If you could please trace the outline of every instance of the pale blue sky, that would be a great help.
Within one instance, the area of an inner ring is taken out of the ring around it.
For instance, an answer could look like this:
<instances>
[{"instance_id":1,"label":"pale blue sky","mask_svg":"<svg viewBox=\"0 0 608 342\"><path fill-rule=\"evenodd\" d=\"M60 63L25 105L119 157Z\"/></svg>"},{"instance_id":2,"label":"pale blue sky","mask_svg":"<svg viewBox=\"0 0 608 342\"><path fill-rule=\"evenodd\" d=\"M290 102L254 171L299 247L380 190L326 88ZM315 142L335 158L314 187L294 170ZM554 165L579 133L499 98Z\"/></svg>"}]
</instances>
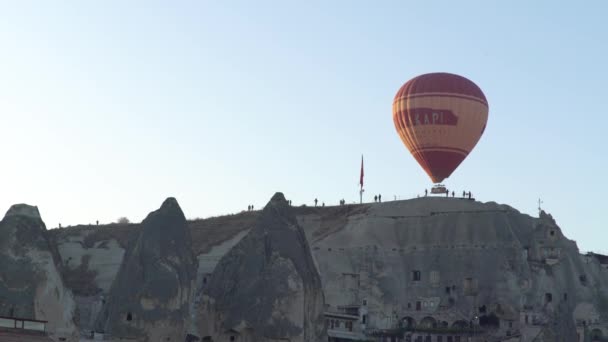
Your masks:
<instances>
[{"instance_id":1,"label":"pale blue sky","mask_svg":"<svg viewBox=\"0 0 608 342\"><path fill-rule=\"evenodd\" d=\"M608 211L608 187L602 177L608 167L607 146L608 2L502 1L191 1L6 1L0 3L0 170L0 211L19 201L38 205L49 228L68 224L115 221L121 215L139 222L166 197L175 196L189 218L238 212L251 203L261 208L275 191L283 191L295 204L310 203L316 197L328 204L357 200L360 156L365 155L367 198L381 192L384 199L415 197L432 183L398 139L392 120L391 107L394 94L405 81L419 74L440 71L462 74L482 87L491 106L487 128L477 147L445 183L451 190L471 190L479 200L505 203L535 216L539 196L569 238L577 239L580 249L608 252L608 234L605 216Z\"/></svg>"}]
</instances>

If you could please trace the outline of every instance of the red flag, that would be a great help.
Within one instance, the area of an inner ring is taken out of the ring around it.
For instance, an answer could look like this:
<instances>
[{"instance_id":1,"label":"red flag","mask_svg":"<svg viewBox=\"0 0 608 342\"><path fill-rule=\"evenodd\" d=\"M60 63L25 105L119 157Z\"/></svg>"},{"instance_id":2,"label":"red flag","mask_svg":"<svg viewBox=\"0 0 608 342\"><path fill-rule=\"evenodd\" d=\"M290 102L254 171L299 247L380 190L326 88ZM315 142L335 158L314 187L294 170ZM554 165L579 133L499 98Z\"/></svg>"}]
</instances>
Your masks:
<instances>
[{"instance_id":1,"label":"red flag","mask_svg":"<svg viewBox=\"0 0 608 342\"><path fill-rule=\"evenodd\" d=\"M362 157L361 162L360 179L360 184L361 188L363 188L364 178L364 171L363 154Z\"/></svg>"}]
</instances>

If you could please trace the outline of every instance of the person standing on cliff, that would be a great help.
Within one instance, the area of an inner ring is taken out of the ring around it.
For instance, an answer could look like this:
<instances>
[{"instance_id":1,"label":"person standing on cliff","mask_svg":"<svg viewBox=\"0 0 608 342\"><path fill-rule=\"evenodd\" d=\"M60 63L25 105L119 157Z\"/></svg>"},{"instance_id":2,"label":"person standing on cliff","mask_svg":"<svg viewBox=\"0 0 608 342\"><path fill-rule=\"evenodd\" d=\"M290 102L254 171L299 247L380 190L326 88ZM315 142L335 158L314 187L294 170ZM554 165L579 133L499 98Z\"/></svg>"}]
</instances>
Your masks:
<instances>
[{"instance_id":1,"label":"person standing on cliff","mask_svg":"<svg viewBox=\"0 0 608 342\"><path fill-rule=\"evenodd\" d=\"M316 197L314 201L315 203L315 207L317 207L318 200Z\"/></svg>"},{"instance_id":2,"label":"person standing on cliff","mask_svg":"<svg viewBox=\"0 0 608 342\"><path fill-rule=\"evenodd\" d=\"M379 194L378 196L378 200L381 204L381 194Z\"/></svg>"}]
</instances>

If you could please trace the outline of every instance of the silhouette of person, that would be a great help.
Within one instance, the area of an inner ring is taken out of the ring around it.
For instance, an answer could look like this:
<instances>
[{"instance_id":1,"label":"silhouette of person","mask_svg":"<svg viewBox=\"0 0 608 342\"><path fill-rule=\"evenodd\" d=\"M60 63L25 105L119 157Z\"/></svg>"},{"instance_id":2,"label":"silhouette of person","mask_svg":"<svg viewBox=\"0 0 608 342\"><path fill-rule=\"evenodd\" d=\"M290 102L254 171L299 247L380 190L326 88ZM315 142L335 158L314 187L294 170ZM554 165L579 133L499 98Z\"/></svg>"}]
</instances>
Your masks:
<instances>
[{"instance_id":1,"label":"silhouette of person","mask_svg":"<svg viewBox=\"0 0 608 342\"><path fill-rule=\"evenodd\" d=\"M454 199L455 195L455 193L453 190L452 192L452 196Z\"/></svg>"},{"instance_id":2,"label":"silhouette of person","mask_svg":"<svg viewBox=\"0 0 608 342\"><path fill-rule=\"evenodd\" d=\"M463 189L463 192L462 197L465 198L466 197L466 193Z\"/></svg>"},{"instance_id":3,"label":"silhouette of person","mask_svg":"<svg viewBox=\"0 0 608 342\"><path fill-rule=\"evenodd\" d=\"M378 202L377 201L378 198L376 194L374 197L374 202Z\"/></svg>"},{"instance_id":4,"label":"silhouette of person","mask_svg":"<svg viewBox=\"0 0 608 342\"><path fill-rule=\"evenodd\" d=\"M469 190L468 194L468 198L471 199L471 193Z\"/></svg>"},{"instance_id":5,"label":"silhouette of person","mask_svg":"<svg viewBox=\"0 0 608 342\"><path fill-rule=\"evenodd\" d=\"M378 197L378 201L381 202L381 194L379 194Z\"/></svg>"},{"instance_id":6,"label":"silhouette of person","mask_svg":"<svg viewBox=\"0 0 608 342\"><path fill-rule=\"evenodd\" d=\"M449 197L449 190L446 189L446 198Z\"/></svg>"},{"instance_id":7,"label":"silhouette of person","mask_svg":"<svg viewBox=\"0 0 608 342\"><path fill-rule=\"evenodd\" d=\"M315 208L317 206L318 200L316 197L314 201L315 203Z\"/></svg>"},{"instance_id":8,"label":"silhouette of person","mask_svg":"<svg viewBox=\"0 0 608 342\"><path fill-rule=\"evenodd\" d=\"M325 207L325 203L323 201L322 203L322 207Z\"/></svg>"},{"instance_id":9,"label":"silhouette of person","mask_svg":"<svg viewBox=\"0 0 608 342\"><path fill-rule=\"evenodd\" d=\"M429 190L425 189L425 198L428 194L428 191Z\"/></svg>"},{"instance_id":10,"label":"silhouette of person","mask_svg":"<svg viewBox=\"0 0 608 342\"><path fill-rule=\"evenodd\" d=\"M254 208L254 205L251 205L251 209L253 212Z\"/></svg>"}]
</instances>

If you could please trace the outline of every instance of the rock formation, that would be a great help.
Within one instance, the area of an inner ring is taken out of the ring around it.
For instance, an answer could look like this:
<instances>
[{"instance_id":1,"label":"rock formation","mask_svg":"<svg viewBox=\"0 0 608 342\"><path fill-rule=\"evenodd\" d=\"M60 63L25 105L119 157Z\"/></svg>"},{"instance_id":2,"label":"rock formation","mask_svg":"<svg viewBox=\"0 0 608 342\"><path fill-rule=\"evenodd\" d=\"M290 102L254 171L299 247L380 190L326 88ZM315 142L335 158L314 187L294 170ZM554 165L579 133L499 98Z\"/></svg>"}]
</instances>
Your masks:
<instances>
[{"instance_id":1,"label":"rock formation","mask_svg":"<svg viewBox=\"0 0 608 342\"><path fill-rule=\"evenodd\" d=\"M14 317L47 321L46 329L50 336L70 340L77 340L74 319L74 312L75 306L71 292L65 289L59 269L61 264L59 256L54 245L49 242L45 225L41 218L37 207L24 204L18 204L11 207L0 224L0 316Z\"/></svg>"},{"instance_id":2,"label":"rock formation","mask_svg":"<svg viewBox=\"0 0 608 342\"><path fill-rule=\"evenodd\" d=\"M509 206L450 198L423 198L370 205L366 213L352 219L340 229L312 243L323 282L328 311L339 313L341 308L358 306L366 312L366 327L377 329L377 336L391 336L391 329L407 327L413 341L418 336L426 337L427 333L416 333L415 329L434 329L437 336L470 336L474 328L485 337L504 337L521 334L524 341L530 341L536 336L559 336L557 340L567 342L577 341L577 332L582 334L583 326L582 319L578 330L573 313L578 303L588 303L594 311L608 313L605 305L608 285L608 273L599 269L599 264L585 261L574 242L566 238L550 216L542 212L539 219L522 214ZM302 222L316 222L315 215L300 216ZM309 237L314 240L315 232L321 229L309 224Z\"/></svg>"},{"instance_id":3,"label":"rock formation","mask_svg":"<svg viewBox=\"0 0 608 342\"><path fill-rule=\"evenodd\" d=\"M97 328L113 335L143 340L151 338L180 341L189 331L207 341L224 342L271 341L366 340L427 341L467 341L474 332L478 341L564 342L601 340L608 337L608 256L592 253L581 254L575 242L567 238L568 231L580 227L559 227L551 215L541 212L538 218L523 214L508 206L456 198L433 197L365 204L318 207L290 207L278 193L264 210L186 222L172 199L142 223L126 226L80 226L51 231L52 243L44 242L47 234L34 233L36 243L28 242L32 233L15 223L23 221L43 232L44 228L27 217L39 217L32 207L14 207L0 227L0 315L5 315L13 303L28 303L34 287L28 287L38 273L27 270L53 266L53 262L41 263L39 257L22 258L23 250L41 250L33 245L48 246L47 260L51 260L56 246L65 265L69 265L80 312L79 328L86 331L97 316ZM59 276L50 281L39 283L49 287L61 283ZM195 276L199 296L190 298ZM325 318L327 336L322 329L321 315ZM61 299L67 296L57 285ZM198 260L198 270L189 243ZM71 320L55 315L60 322ZM19 213L20 220L8 217ZM97 315L104 299L102 314Z\"/></svg>"},{"instance_id":4,"label":"rock formation","mask_svg":"<svg viewBox=\"0 0 608 342\"><path fill-rule=\"evenodd\" d=\"M323 313L324 303L321 281L305 235L295 218L282 193L276 193L266 206L251 231L223 257L215 269L206 292L212 307L212 313L217 331L213 334L220 342L223 336L234 331L240 332L241 338L252 341L268 341L283 340L308 342L325 340Z\"/></svg>"},{"instance_id":5,"label":"rock formation","mask_svg":"<svg viewBox=\"0 0 608 342\"><path fill-rule=\"evenodd\" d=\"M140 340L160 340L183 341L190 321L190 305L194 288L197 266L197 262L192 250L190 233L183 212L174 198L167 198L159 209L149 214L143 222L140 235L134 245L129 247L116 278L112 285L109 295L96 324L96 330L117 338L131 337Z\"/></svg>"}]
</instances>

